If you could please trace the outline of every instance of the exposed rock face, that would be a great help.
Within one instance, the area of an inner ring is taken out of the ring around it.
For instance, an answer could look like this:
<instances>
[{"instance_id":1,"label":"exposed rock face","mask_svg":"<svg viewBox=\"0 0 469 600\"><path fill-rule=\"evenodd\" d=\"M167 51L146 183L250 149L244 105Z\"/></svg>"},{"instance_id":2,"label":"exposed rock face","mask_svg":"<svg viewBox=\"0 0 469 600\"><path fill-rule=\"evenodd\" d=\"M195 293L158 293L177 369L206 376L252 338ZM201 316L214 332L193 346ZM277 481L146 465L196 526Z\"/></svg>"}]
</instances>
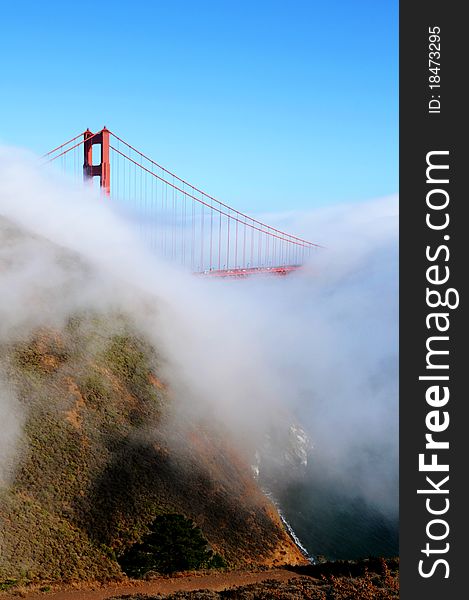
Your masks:
<instances>
[{"instance_id":1,"label":"exposed rock face","mask_svg":"<svg viewBox=\"0 0 469 600\"><path fill-rule=\"evenodd\" d=\"M264 488L275 494L275 490L284 482L286 472L289 480L301 480L304 476L311 455L313 451L313 445L308 435L292 414L284 413L283 419L279 419L275 426L261 439L251 459L251 469L254 477Z\"/></svg>"},{"instance_id":2,"label":"exposed rock face","mask_svg":"<svg viewBox=\"0 0 469 600\"><path fill-rule=\"evenodd\" d=\"M226 432L213 424L189 423L181 419L167 419L172 404L170 392L158 376L158 360L154 349L133 334L122 319L93 316L71 318L63 331L39 330L27 341L2 346L1 353L4 372L16 392L26 415L15 474L9 486L0 490L0 577L59 580L68 579L103 579L121 575L115 556L140 538L158 514L179 513L196 522L213 549L232 565L302 563L304 558L285 531L275 508L259 489L249 466L234 449Z\"/></svg>"}]
</instances>

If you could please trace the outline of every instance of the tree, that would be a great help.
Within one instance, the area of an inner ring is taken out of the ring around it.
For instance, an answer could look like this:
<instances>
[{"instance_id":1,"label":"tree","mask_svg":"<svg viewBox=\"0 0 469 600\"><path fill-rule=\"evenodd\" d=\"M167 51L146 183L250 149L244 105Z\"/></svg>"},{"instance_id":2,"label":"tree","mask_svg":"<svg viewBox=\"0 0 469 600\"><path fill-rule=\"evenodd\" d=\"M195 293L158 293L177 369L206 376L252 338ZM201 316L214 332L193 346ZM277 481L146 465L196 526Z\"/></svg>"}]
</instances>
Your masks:
<instances>
[{"instance_id":1,"label":"tree","mask_svg":"<svg viewBox=\"0 0 469 600\"><path fill-rule=\"evenodd\" d=\"M167 574L178 571L207 568L219 568L227 565L222 557L211 550L200 529L190 520L179 514L170 514L157 517L150 527L150 531L142 539L140 543L135 544L120 557L119 562L124 572L128 575L135 577L143 577L147 572L154 571Z\"/></svg>"}]
</instances>

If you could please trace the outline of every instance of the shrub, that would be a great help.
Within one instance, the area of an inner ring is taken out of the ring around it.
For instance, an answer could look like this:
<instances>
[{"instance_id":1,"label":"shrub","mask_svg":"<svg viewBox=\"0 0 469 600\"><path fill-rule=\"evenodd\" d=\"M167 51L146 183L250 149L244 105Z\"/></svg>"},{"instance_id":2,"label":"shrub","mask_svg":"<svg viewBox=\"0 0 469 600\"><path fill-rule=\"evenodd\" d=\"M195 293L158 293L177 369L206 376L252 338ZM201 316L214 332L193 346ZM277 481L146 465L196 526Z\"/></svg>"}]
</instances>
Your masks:
<instances>
[{"instance_id":1,"label":"shrub","mask_svg":"<svg viewBox=\"0 0 469 600\"><path fill-rule=\"evenodd\" d=\"M149 362L149 358L152 354L152 348L134 336L122 334L123 335L114 335L104 353L104 357L114 375L118 377L127 387L132 394L140 398L145 398L154 401L159 401L154 387L150 383L149 376L151 372L151 366Z\"/></svg>"}]
</instances>

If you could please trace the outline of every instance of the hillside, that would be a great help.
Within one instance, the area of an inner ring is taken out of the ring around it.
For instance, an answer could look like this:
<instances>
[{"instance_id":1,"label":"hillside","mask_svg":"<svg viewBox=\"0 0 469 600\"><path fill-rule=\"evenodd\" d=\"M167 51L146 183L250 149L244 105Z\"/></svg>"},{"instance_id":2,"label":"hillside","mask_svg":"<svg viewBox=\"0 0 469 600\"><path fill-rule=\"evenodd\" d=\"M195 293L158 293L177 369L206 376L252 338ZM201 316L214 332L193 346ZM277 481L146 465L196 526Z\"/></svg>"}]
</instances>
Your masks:
<instances>
[{"instance_id":1,"label":"hillside","mask_svg":"<svg viewBox=\"0 0 469 600\"><path fill-rule=\"evenodd\" d=\"M3 378L18 399L23 415L22 433L15 467L9 482L0 489L0 580L43 581L106 580L123 576L118 560L126 551L146 535L157 518L166 515L179 515L201 529L194 529L208 544L219 565L229 566L299 564L305 560L285 531L274 507L261 491L252 477L250 469L220 424L191 421L175 412L171 391L161 378L158 351L133 330L130 319L121 314L105 314L88 311L71 315L63 328L36 327L25 336L0 340L0 367Z\"/></svg>"}]
</instances>

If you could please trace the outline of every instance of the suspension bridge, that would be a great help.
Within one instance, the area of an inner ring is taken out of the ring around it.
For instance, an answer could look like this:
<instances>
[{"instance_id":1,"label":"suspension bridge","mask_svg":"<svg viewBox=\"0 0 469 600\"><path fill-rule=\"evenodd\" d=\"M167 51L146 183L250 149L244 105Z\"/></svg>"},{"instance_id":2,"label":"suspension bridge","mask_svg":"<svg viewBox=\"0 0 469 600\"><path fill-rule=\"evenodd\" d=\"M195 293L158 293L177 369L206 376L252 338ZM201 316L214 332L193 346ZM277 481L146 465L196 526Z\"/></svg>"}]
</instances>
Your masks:
<instances>
[{"instance_id":1,"label":"suspension bridge","mask_svg":"<svg viewBox=\"0 0 469 600\"><path fill-rule=\"evenodd\" d=\"M197 273L220 277L245 277L255 274L285 275L299 268L321 246L268 225L229 206L179 177L141 152L105 127L96 133L86 130L50 151L42 157L45 163L54 163L76 180L99 184L104 196L110 196L135 221L146 243L156 252L165 258L191 269L193 273Z\"/></svg>"}]
</instances>

